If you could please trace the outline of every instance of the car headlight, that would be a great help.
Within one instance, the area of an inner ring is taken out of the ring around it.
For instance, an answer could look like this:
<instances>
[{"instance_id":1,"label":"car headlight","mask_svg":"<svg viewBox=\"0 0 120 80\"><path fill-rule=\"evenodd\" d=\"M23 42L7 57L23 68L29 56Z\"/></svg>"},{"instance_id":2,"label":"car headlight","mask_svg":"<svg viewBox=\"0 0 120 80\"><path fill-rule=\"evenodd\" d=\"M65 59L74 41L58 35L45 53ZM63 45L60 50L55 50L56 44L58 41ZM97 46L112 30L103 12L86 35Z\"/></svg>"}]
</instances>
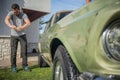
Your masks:
<instances>
[{"instance_id":1,"label":"car headlight","mask_svg":"<svg viewBox=\"0 0 120 80\"><path fill-rule=\"evenodd\" d=\"M107 52L108 57L115 60L120 61L120 20L116 20L118 21L115 21L106 28L103 33L103 46L105 50L106 54Z\"/></svg>"}]
</instances>

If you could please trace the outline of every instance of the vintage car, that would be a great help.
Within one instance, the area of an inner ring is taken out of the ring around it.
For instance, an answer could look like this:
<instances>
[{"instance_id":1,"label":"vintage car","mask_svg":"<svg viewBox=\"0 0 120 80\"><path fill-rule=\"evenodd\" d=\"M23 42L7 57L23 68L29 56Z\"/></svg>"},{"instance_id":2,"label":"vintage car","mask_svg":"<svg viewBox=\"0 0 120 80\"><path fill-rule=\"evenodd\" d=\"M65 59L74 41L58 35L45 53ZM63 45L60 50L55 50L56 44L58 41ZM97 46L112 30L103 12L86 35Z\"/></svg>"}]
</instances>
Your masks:
<instances>
[{"instance_id":1,"label":"vintage car","mask_svg":"<svg viewBox=\"0 0 120 80\"><path fill-rule=\"evenodd\" d=\"M74 11L69 14L67 13L65 17L59 18L59 16L66 12L61 12L54 14L48 23L47 21L47 25L44 32L40 37L39 48L40 51L39 62L42 67L45 62L52 67L53 67L53 80L120 80L120 0L94 0L94 1Z\"/></svg>"}]
</instances>

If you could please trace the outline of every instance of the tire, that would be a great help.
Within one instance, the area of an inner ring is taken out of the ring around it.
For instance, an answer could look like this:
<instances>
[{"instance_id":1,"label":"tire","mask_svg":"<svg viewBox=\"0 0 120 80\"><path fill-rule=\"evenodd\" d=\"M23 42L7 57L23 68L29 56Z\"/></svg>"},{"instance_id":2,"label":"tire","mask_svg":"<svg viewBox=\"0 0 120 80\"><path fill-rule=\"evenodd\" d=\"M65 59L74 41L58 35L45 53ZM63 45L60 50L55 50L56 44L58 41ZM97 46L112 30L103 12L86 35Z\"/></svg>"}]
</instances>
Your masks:
<instances>
[{"instance_id":1,"label":"tire","mask_svg":"<svg viewBox=\"0 0 120 80\"><path fill-rule=\"evenodd\" d=\"M38 58L38 66L41 67L49 67L49 66L42 57L41 53L39 53Z\"/></svg>"},{"instance_id":2,"label":"tire","mask_svg":"<svg viewBox=\"0 0 120 80\"><path fill-rule=\"evenodd\" d=\"M55 53L53 64L53 80L77 80L77 76L79 73L75 66L74 65L68 54L68 53L65 48L61 45L57 48L57 49Z\"/></svg>"}]
</instances>

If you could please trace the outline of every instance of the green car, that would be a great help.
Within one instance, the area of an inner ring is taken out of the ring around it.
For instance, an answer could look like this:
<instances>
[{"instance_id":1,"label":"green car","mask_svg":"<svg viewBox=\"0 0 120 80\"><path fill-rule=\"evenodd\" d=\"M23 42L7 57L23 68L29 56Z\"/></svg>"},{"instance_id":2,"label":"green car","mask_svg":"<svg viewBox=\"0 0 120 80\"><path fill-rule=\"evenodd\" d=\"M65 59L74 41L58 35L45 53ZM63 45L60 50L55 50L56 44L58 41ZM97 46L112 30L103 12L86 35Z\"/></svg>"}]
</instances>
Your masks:
<instances>
[{"instance_id":1,"label":"green car","mask_svg":"<svg viewBox=\"0 0 120 80\"><path fill-rule=\"evenodd\" d=\"M39 49L41 53L40 54L39 59L40 66L44 66L43 64L47 63L49 65L54 68L53 69L53 80L120 80L120 0L94 0L94 1L84 6L83 7L72 12L70 11L65 11L59 12L53 15L49 22L47 22L47 25L43 34L41 35L40 36Z\"/></svg>"}]
</instances>

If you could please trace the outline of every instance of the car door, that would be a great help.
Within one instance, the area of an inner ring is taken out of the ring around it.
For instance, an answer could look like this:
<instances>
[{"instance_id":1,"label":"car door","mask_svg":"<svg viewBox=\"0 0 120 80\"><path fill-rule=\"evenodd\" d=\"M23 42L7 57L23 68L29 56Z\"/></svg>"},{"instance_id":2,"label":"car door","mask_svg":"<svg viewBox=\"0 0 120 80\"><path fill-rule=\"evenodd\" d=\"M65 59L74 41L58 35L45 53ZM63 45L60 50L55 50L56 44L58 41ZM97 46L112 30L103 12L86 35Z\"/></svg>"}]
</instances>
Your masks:
<instances>
[{"instance_id":1,"label":"car door","mask_svg":"<svg viewBox=\"0 0 120 80\"><path fill-rule=\"evenodd\" d=\"M48 45L47 47L48 39L48 35L49 37L48 32L48 31L51 26L50 26L52 18L46 23L46 25L44 31L41 35L40 33L40 38L41 50L42 53L48 52Z\"/></svg>"}]
</instances>

